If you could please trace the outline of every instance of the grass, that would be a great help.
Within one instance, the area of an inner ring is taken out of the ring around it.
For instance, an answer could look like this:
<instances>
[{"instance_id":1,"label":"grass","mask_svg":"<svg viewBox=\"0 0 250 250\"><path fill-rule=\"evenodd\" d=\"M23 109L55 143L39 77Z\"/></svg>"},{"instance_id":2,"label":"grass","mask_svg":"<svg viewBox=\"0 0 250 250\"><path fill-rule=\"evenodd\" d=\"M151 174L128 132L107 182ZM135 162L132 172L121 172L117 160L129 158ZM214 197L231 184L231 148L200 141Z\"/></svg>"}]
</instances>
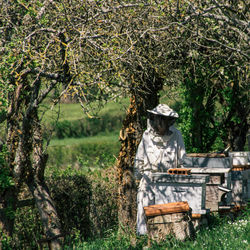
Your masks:
<instances>
[{"instance_id":1,"label":"grass","mask_svg":"<svg viewBox=\"0 0 250 250\"><path fill-rule=\"evenodd\" d=\"M103 107L96 107L94 112L88 114L84 113L80 105L76 103L62 104L56 107L52 110L48 110L44 113L43 120L43 129L44 137L48 138L52 137L53 139L58 138L58 139L87 137L94 136L101 133L112 133L115 131L120 130L126 113L126 109L128 106L128 99L121 99L120 102L112 102L108 103ZM44 106L40 111L41 111L40 115L42 115L42 110L44 110L48 107ZM97 103L92 105L97 106Z\"/></svg>"},{"instance_id":2,"label":"grass","mask_svg":"<svg viewBox=\"0 0 250 250\"><path fill-rule=\"evenodd\" d=\"M47 122L51 122L55 120L57 116L59 111L60 111L59 120L60 121L66 120L71 121L87 118L88 116L84 111L79 103L63 103L61 104L56 106L52 109L47 105L43 106L40 111L42 112L46 110L45 117L44 115L44 120ZM113 117L118 116L121 114L125 114L127 108L129 104L129 102L128 98L123 98L116 102L110 102L104 105L100 105L97 103L93 103L92 105L92 109L93 111L89 113L89 115L97 117L101 117L106 115L107 114L112 114Z\"/></svg>"},{"instance_id":3,"label":"grass","mask_svg":"<svg viewBox=\"0 0 250 250\"><path fill-rule=\"evenodd\" d=\"M213 217L213 222L207 227L202 228L196 232L196 235L194 239L188 239L183 242L170 237L166 238L166 241L159 243L153 242L149 249L155 250L176 249L209 250L243 250L250 249L250 215L249 210L244 214L234 221L224 218ZM129 236L120 235L117 231L110 231L107 236L101 239L86 241L77 240L72 246L65 247L65 249L76 249L93 250L97 249L104 250L114 249L118 250L127 249L143 249L147 244L147 236L137 237L132 245Z\"/></svg>"},{"instance_id":4,"label":"grass","mask_svg":"<svg viewBox=\"0 0 250 250\"><path fill-rule=\"evenodd\" d=\"M106 104L103 108L99 110L99 119L94 119L88 118L86 114L84 114L79 104L61 104L60 110L61 114L53 136L48 149L49 157L48 165L51 166L64 167L68 165L74 165L78 167L92 167L97 165L106 166L114 163L120 148L119 135L119 131L122 121L125 116L125 112L129 102L129 99L122 99L118 102L111 102ZM56 115L53 110L46 113L45 118L46 122L52 122L51 117Z\"/></svg>"},{"instance_id":5,"label":"grass","mask_svg":"<svg viewBox=\"0 0 250 250\"><path fill-rule=\"evenodd\" d=\"M117 131L116 132L107 134L106 133L104 134L101 133L95 136L78 138L66 138L62 140L60 139L55 139L51 140L50 145L50 147L61 146L66 146L84 144L99 143L100 141L103 142L111 142L113 143L118 141L118 137L119 135Z\"/></svg>"},{"instance_id":6,"label":"grass","mask_svg":"<svg viewBox=\"0 0 250 250\"><path fill-rule=\"evenodd\" d=\"M48 165L51 166L56 166L62 168L64 168L69 165L73 165L78 168L91 167L105 167L114 164L120 147L120 143L118 139L118 132L114 132L109 134L99 134L95 136L90 137L76 138L66 138L62 140L56 139L51 141L50 145L48 149L49 156Z\"/></svg>"}]
</instances>

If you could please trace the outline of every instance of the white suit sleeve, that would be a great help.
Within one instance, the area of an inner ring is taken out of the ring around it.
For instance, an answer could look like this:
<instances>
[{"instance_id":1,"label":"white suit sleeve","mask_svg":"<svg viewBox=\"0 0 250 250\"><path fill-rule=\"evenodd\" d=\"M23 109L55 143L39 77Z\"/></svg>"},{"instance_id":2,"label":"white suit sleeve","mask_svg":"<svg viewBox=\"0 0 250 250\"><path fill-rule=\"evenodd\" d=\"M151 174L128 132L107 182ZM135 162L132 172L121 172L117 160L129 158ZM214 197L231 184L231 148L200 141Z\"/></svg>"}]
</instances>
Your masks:
<instances>
[{"instance_id":1,"label":"white suit sleeve","mask_svg":"<svg viewBox=\"0 0 250 250\"><path fill-rule=\"evenodd\" d=\"M183 165L184 158L186 154L186 152L183 138L180 132L178 134L177 146L178 162L178 166Z\"/></svg>"}]
</instances>

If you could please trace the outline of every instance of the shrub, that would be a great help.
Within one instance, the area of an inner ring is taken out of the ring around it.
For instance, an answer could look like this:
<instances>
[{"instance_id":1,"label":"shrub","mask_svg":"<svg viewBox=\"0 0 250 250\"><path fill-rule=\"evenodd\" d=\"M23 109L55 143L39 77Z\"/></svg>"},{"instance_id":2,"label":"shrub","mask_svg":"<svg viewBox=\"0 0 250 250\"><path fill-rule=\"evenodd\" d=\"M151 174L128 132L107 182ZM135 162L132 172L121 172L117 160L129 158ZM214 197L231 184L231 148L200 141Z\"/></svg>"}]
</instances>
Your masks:
<instances>
[{"instance_id":1,"label":"shrub","mask_svg":"<svg viewBox=\"0 0 250 250\"><path fill-rule=\"evenodd\" d=\"M105 114L105 116L98 118L85 118L68 121L67 118L64 120L60 120L56 122L52 122L47 124L43 131L45 138L50 138L50 131L53 129L52 138L64 139L65 138L73 138L93 136L101 132L107 133L122 129L121 128L124 116L125 115L121 114L115 117L109 114Z\"/></svg>"},{"instance_id":2,"label":"shrub","mask_svg":"<svg viewBox=\"0 0 250 250\"><path fill-rule=\"evenodd\" d=\"M69 166L64 170L60 170L56 167L50 168L46 175L46 181L53 199L60 219L62 224L62 233L65 235L66 243L71 244L77 240L81 240L98 236L102 236L105 231L117 225L117 206L116 202L117 194L117 188L115 182L115 168L104 169L96 171L86 170L82 171L78 171ZM36 248L40 239L44 238L38 211L35 206L19 208L16 213L16 220L13 238L11 243L13 248L18 249L25 249ZM30 198L26 190L22 197Z\"/></svg>"}]
</instances>

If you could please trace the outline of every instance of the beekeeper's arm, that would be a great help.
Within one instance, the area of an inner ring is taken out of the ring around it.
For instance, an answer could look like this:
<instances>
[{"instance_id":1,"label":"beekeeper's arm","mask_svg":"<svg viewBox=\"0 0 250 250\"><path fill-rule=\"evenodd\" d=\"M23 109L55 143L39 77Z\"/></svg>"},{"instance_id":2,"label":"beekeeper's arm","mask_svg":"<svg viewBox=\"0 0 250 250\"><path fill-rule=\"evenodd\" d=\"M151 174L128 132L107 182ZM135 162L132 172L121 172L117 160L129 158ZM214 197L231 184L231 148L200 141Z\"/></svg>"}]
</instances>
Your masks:
<instances>
[{"instance_id":1,"label":"beekeeper's arm","mask_svg":"<svg viewBox=\"0 0 250 250\"><path fill-rule=\"evenodd\" d=\"M179 167L183 167L184 157L186 156L186 152L183 138L180 132L179 131L177 138L178 136L177 141L177 162L179 163L177 163Z\"/></svg>"}]
</instances>

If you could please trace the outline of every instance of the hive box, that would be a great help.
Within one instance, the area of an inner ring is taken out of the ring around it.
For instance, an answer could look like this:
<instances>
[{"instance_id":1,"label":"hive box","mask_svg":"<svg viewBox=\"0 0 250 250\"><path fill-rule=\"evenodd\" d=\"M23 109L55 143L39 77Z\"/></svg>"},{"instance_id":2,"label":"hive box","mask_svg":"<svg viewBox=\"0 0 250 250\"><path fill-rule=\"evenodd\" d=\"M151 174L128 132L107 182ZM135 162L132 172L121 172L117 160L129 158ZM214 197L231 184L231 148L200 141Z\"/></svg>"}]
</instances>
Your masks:
<instances>
[{"instance_id":1,"label":"hive box","mask_svg":"<svg viewBox=\"0 0 250 250\"><path fill-rule=\"evenodd\" d=\"M231 200L231 168L209 168L206 167L202 168L192 168L191 170L191 174L196 176L197 175L202 175L200 174L209 175L209 181L206 185L206 208L213 212L218 211L219 211L219 206L221 206L230 208Z\"/></svg>"},{"instance_id":2,"label":"hive box","mask_svg":"<svg viewBox=\"0 0 250 250\"><path fill-rule=\"evenodd\" d=\"M250 152L229 152L229 156L232 158L232 162L233 166L244 165L244 166L246 165L250 165Z\"/></svg>"},{"instance_id":3,"label":"hive box","mask_svg":"<svg viewBox=\"0 0 250 250\"><path fill-rule=\"evenodd\" d=\"M246 203L250 200L250 152L230 152L229 155L232 159L233 164L232 173L232 182L231 186L232 190L232 201L237 204L240 205Z\"/></svg>"},{"instance_id":4,"label":"hive box","mask_svg":"<svg viewBox=\"0 0 250 250\"><path fill-rule=\"evenodd\" d=\"M144 208L145 213L147 220L147 226L149 238L149 246L151 245L150 243L151 239L158 241L165 240L167 235L175 236L178 240L184 240L194 235L194 228L192 223L190 219L191 215L190 212L190 208L187 202L175 202L171 203L156 205L152 205Z\"/></svg>"},{"instance_id":5,"label":"hive box","mask_svg":"<svg viewBox=\"0 0 250 250\"><path fill-rule=\"evenodd\" d=\"M232 168L232 158L230 157L212 157L214 158L208 157L192 157L188 156L184 158L184 162L183 164L185 168L192 168L196 167L203 168L201 167L214 168Z\"/></svg>"},{"instance_id":6,"label":"hive box","mask_svg":"<svg viewBox=\"0 0 250 250\"><path fill-rule=\"evenodd\" d=\"M155 204L163 204L167 203L176 202L187 201L192 210L192 214L205 214L210 211L205 207L206 197L206 184L209 180L209 176L205 175L199 175L195 176L189 175L175 175L163 173L152 173L152 180L151 187L154 191L155 195Z\"/></svg>"}]
</instances>

